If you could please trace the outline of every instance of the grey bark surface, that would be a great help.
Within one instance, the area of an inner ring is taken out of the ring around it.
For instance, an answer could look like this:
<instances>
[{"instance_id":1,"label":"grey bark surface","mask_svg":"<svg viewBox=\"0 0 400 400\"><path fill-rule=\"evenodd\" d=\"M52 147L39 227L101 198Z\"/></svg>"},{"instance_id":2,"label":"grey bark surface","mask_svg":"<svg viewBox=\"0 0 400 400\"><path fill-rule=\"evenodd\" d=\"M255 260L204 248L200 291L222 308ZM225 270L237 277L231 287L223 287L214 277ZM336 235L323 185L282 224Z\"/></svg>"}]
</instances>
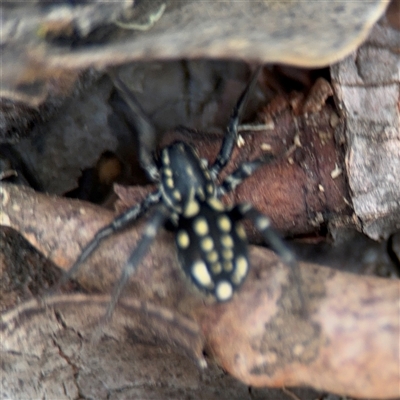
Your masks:
<instances>
[{"instance_id":1,"label":"grey bark surface","mask_svg":"<svg viewBox=\"0 0 400 400\"><path fill-rule=\"evenodd\" d=\"M346 156L347 174L352 196L354 212L361 221L363 232L375 240L386 239L400 227L400 110L398 106L400 102L400 33L383 20L374 27L368 39L356 52L331 67L332 82L340 109L344 115L344 133L347 145Z\"/></svg>"}]
</instances>

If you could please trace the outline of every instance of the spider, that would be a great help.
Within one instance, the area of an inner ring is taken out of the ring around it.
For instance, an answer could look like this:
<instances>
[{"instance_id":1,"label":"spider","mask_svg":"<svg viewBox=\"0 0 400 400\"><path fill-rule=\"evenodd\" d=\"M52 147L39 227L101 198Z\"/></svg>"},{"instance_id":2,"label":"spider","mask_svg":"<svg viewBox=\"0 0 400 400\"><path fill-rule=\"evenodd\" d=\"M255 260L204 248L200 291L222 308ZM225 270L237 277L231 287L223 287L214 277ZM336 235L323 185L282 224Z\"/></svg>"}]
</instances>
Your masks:
<instances>
[{"instance_id":1,"label":"spider","mask_svg":"<svg viewBox=\"0 0 400 400\"><path fill-rule=\"evenodd\" d=\"M245 203L227 207L220 200L221 196L233 190L258 168L272 159L272 155L265 155L252 161L245 162L217 186L217 178L222 169L228 164L238 137L238 125L249 95L256 84L261 67L259 67L239 98L232 112L218 156L212 165L200 158L195 148L184 142L174 142L160 151L158 157L154 157L156 146L156 132L133 95L123 82L117 77L112 78L116 87L129 110L123 114L128 122L137 130L139 138L139 162L151 181L157 183L157 189L146 197L143 202L130 208L116 218L108 225L99 230L87 245L62 280L64 282L76 273L81 264L93 253L103 240L131 224L152 209L153 211L144 228L142 237L131 254L114 289L105 318L111 317L122 290L155 239L157 231L169 220L175 229L175 239L179 261L184 272L200 290L215 297L218 302L229 301L245 280L249 270L248 246L245 232L241 220L245 218L249 219L259 231L264 239L286 264L295 268L296 262L293 254L282 241L272 227L269 218L258 211L251 204Z\"/></svg>"}]
</instances>

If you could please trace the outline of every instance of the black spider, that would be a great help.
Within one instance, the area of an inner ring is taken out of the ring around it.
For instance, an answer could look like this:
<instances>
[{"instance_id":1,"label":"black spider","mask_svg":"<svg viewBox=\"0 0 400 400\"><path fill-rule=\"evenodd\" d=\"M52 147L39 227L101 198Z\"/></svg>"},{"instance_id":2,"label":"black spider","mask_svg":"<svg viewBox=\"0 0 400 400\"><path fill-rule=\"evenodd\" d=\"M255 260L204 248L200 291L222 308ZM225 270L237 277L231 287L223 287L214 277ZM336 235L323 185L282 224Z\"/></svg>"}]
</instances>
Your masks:
<instances>
[{"instance_id":1,"label":"black spider","mask_svg":"<svg viewBox=\"0 0 400 400\"><path fill-rule=\"evenodd\" d=\"M149 194L141 204L136 205L117 217L107 226L99 230L82 252L63 280L69 279L104 239L136 220L152 207L154 211L143 230L143 235L128 260L113 293L106 317L111 316L123 288L154 240L158 229L170 220L176 230L176 243L180 263L184 271L199 289L214 296L220 302L229 300L244 281L249 269L248 249L245 231L240 221L243 217L250 219L272 249L278 253L285 263L291 266L295 266L295 258L272 228L269 219L249 204L242 204L227 208L219 199L222 195L234 189L257 169L271 159L272 155L265 155L253 161L245 162L218 186L215 181L220 172L228 163L238 136L238 124L249 94L257 82L260 67L243 92L233 110L221 148L213 165L208 166L206 161L200 159L195 149L187 143L176 142L162 149L158 157L154 159L156 132L131 92L119 78L114 78L115 85L131 112L124 114L130 124L137 130L139 138L139 160L149 179L158 184L157 190Z\"/></svg>"}]
</instances>

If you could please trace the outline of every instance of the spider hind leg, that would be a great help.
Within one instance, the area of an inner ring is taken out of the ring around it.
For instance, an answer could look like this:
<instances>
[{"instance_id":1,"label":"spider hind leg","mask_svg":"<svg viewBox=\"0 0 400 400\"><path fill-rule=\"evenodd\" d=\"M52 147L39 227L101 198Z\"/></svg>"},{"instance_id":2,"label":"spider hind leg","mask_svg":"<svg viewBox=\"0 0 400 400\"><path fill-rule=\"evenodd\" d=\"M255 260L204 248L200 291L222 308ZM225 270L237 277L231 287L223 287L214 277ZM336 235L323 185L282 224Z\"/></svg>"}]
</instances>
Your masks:
<instances>
[{"instance_id":1,"label":"spider hind leg","mask_svg":"<svg viewBox=\"0 0 400 400\"><path fill-rule=\"evenodd\" d=\"M270 219L256 209L249 203L244 203L236 206L232 211L237 219L246 218L250 220L263 237L265 242L269 245L274 252L276 252L283 262L290 268L291 276L294 285L296 285L299 310L301 314L305 314L306 304L301 286L302 282L300 270L297 260L293 252L284 242L273 228Z\"/></svg>"},{"instance_id":2,"label":"spider hind leg","mask_svg":"<svg viewBox=\"0 0 400 400\"><path fill-rule=\"evenodd\" d=\"M155 211L148 220L142 234L142 236L138 242L136 247L132 252L128 260L124 266L118 282L115 284L109 305L103 319L106 322L111 319L113 313L116 305L121 295L122 291L126 285L130 277L135 271L137 267L147 252L150 246L154 241L159 229L166 221L169 217L169 213L164 205L162 205L157 207Z\"/></svg>"}]
</instances>

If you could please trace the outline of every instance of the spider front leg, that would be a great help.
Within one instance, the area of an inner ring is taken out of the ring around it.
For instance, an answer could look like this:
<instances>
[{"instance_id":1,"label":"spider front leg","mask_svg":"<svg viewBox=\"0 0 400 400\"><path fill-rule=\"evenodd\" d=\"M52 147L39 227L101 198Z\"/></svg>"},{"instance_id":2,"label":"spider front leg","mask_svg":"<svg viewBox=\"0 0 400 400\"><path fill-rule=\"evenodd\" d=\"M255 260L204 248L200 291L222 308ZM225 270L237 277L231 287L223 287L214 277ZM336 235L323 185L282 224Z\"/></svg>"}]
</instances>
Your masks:
<instances>
[{"instance_id":1,"label":"spider front leg","mask_svg":"<svg viewBox=\"0 0 400 400\"><path fill-rule=\"evenodd\" d=\"M142 236L135 249L131 254L127 262L123 268L120 278L114 287L110 302L103 318L103 322L107 322L111 318L116 305L121 295L121 293L131 275L135 272L136 268L149 249L149 247L153 242L159 229L165 222L169 218L170 214L165 206L162 205L157 207L154 213L150 218L143 231Z\"/></svg>"},{"instance_id":2,"label":"spider front leg","mask_svg":"<svg viewBox=\"0 0 400 400\"><path fill-rule=\"evenodd\" d=\"M153 182L159 182L159 171L154 159L154 153L156 149L156 142L157 136L155 128L148 118L137 100L129 89L118 76L112 77L114 85L117 89L123 101L119 104L117 109L115 110L132 131L137 132L139 143L138 149L140 165L145 171L149 179Z\"/></svg>"},{"instance_id":3,"label":"spider front leg","mask_svg":"<svg viewBox=\"0 0 400 400\"><path fill-rule=\"evenodd\" d=\"M266 154L252 161L246 162L242 164L230 175L225 178L221 185L217 187L216 195L220 197L233 190L240 184L248 177L252 175L257 169L273 160L274 156L270 154Z\"/></svg>"},{"instance_id":4,"label":"spider front leg","mask_svg":"<svg viewBox=\"0 0 400 400\"><path fill-rule=\"evenodd\" d=\"M299 266L296 258L294 254L283 241L278 234L273 228L270 219L256 209L249 203L245 203L236 206L232 209L232 213L237 219L246 218L250 220L263 237L265 242L271 247L271 249L277 253L285 264L291 268L291 270L297 290L298 298L302 314L305 310L305 302L301 287L301 278Z\"/></svg>"},{"instance_id":5,"label":"spider front leg","mask_svg":"<svg viewBox=\"0 0 400 400\"><path fill-rule=\"evenodd\" d=\"M263 67L258 67L252 78L240 96L232 112L219 154L210 169L211 174L215 179L221 170L226 166L230 159L238 136L238 126L245 108L249 94L252 92L257 82L259 74L262 68Z\"/></svg>"},{"instance_id":6,"label":"spider front leg","mask_svg":"<svg viewBox=\"0 0 400 400\"><path fill-rule=\"evenodd\" d=\"M159 190L148 195L142 203L130 208L116 218L108 225L98 231L90 242L86 245L73 265L62 277L52 290L52 292L56 291L72 278L80 267L97 248L98 248L102 241L106 239L115 233L125 228L136 221L141 216L153 205L159 202L161 195Z\"/></svg>"}]
</instances>

